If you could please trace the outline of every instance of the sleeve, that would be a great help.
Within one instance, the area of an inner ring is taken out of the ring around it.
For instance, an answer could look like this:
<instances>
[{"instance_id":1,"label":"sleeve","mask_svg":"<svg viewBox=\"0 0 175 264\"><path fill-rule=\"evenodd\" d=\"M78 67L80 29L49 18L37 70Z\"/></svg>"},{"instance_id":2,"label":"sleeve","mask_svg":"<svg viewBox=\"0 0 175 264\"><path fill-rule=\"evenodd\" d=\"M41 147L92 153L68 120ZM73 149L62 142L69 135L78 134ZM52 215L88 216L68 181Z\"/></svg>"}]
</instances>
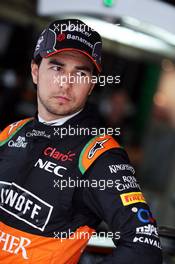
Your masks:
<instances>
[{"instance_id":1,"label":"sleeve","mask_svg":"<svg viewBox=\"0 0 175 264\"><path fill-rule=\"evenodd\" d=\"M0 132L0 147L7 143L22 127L32 120L34 119L32 118L27 118L22 120L21 120L13 123L9 125Z\"/></svg>"},{"instance_id":2,"label":"sleeve","mask_svg":"<svg viewBox=\"0 0 175 264\"><path fill-rule=\"evenodd\" d=\"M157 230L156 220L152 216L150 209L141 191L140 186L136 178L134 168L130 165L128 157L126 153L123 149L112 149L102 154L87 171L84 176L90 180L90 188L86 188L83 192L83 196L84 202L88 208L102 220L103 220L108 224L110 231L113 235L113 241L116 247L111 255L107 256L104 261L100 262L102 264L141 264L162 264L162 254L160 242ZM120 232L120 239L118 239L118 232Z\"/></svg>"}]
</instances>

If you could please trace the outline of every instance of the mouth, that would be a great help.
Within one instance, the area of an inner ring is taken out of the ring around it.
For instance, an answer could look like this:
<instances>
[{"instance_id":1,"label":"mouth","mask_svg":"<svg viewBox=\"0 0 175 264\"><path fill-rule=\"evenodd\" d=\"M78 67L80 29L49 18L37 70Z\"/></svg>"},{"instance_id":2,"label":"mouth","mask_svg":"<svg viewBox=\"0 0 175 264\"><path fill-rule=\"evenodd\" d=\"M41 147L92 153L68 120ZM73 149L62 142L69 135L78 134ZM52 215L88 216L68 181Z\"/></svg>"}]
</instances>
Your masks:
<instances>
[{"instance_id":1,"label":"mouth","mask_svg":"<svg viewBox=\"0 0 175 264\"><path fill-rule=\"evenodd\" d=\"M67 102L70 101L70 98L63 96L54 96L54 98L58 100L63 102Z\"/></svg>"}]
</instances>

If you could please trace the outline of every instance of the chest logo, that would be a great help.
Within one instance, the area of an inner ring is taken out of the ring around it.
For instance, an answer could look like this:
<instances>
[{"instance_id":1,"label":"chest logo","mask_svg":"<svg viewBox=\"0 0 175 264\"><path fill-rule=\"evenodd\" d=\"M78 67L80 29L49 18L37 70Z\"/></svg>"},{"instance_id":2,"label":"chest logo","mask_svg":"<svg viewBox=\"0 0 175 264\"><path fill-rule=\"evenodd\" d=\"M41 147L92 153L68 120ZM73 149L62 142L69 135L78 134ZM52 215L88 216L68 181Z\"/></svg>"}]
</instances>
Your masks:
<instances>
[{"instance_id":1,"label":"chest logo","mask_svg":"<svg viewBox=\"0 0 175 264\"><path fill-rule=\"evenodd\" d=\"M89 151L88 155L88 159L89 159L93 158L96 152L101 149L105 148L104 145L105 142L109 140L110 139L106 139L102 141L97 141Z\"/></svg>"},{"instance_id":2,"label":"chest logo","mask_svg":"<svg viewBox=\"0 0 175 264\"><path fill-rule=\"evenodd\" d=\"M25 137L17 136L19 137L15 140L17 141L11 140L9 141L8 144L9 147L22 148L26 148L27 144Z\"/></svg>"}]
</instances>

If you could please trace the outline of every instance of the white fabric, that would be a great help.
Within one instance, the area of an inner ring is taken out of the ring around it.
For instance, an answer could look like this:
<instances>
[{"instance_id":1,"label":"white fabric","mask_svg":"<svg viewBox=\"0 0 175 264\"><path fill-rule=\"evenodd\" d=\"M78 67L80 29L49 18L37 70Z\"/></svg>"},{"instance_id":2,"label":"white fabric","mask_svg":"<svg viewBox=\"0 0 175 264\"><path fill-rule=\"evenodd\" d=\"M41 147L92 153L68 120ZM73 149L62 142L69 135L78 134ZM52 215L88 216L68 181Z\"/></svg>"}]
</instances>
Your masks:
<instances>
[{"instance_id":1,"label":"white fabric","mask_svg":"<svg viewBox=\"0 0 175 264\"><path fill-rule=\"evenodd\" d=\"M69 115L65 117L54 120L48 121L44 120L43 118L39 116L39 115L38 113L38 118L39 122L43 123L47 125L54 126L58 126L62 125L68 120L75 116L83 110L81 108L81 110L71 115Z\"/></svg>"}]
</instances>

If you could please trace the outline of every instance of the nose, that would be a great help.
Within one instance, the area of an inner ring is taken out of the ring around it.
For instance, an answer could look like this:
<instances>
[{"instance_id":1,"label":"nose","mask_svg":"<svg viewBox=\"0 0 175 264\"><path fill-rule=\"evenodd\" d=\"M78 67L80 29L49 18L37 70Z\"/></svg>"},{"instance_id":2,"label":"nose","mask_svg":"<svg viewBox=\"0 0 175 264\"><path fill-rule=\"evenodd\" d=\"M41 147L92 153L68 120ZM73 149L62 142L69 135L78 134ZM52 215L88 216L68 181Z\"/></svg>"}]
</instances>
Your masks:
<instances>
[{"instance_id":1,"label":"nose","mask_svg":"<svg viewBox=\"0 0 175 264\"><path fill-rule=\"evenodd\" d=\"M62 89L66 89L66 90L70 88L71 87L72 87L73 82L72 81L72 77L74 77L69 74L71 73L67 73L67 74L62 75L60 81L60 86Z\"/></svg>"}]
</instances>

